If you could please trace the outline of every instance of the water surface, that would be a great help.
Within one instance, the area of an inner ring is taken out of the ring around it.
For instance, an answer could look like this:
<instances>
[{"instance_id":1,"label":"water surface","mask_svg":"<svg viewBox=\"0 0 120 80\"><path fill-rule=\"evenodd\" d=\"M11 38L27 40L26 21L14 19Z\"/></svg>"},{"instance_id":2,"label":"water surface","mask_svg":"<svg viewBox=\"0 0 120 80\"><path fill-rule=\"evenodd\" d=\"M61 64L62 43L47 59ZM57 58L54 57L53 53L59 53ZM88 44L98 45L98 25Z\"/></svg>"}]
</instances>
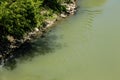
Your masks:
<instances>
[{"instance_id":1,"label":"water surface","mask_svg":"<svg viewBox=\"0 0 120 80\"><path fill-rule=\"evenodd\" d=\"M120 12L119 7L120 9L120 0L78 0L78 5L80 6L79 10L76 15L66 19L58 24L46 37L42 39L43 40L39 39L31 46L35 46L34 50L29 51L28 53L36 54L40 54L44 53L44 55L40 55L36 56L31 59L22 61L19 60L17 63L17 67L11 71L3 69L1 69L0 76L0 80L120 80L119 73L120 75L120 30L120 15L119 17Z\"/></svg>"}]
</instances>

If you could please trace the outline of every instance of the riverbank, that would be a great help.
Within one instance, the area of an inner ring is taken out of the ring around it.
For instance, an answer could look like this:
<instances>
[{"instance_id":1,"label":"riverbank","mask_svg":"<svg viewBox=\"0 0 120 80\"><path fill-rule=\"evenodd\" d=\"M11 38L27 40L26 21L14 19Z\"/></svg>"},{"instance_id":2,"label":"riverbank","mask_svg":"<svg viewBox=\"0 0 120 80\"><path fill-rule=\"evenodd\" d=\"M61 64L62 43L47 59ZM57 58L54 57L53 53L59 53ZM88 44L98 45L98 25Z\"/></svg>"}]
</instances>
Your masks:
<instances>
[{"instance_id":1,"label":"riverbank","mask_svg":"<svg viewBox=\"0 0 120 80\"><path fill-rule=\"evenodd\" d=\"M44 20L44 25L43 23L42 27L35 27L32 31L25 33L23 37L19 39L15 39L13 36L9 36L8 34L7 38L9 41L10 42L7 50L5 51L1 51L5 53L1 53L0 56L0 63L2 64L9 60L10 59L14 57L14 53L13 55L14 50L18 48L23 44L27 42L28 43L29 43L38 37L45 35L43 34L47 32L51 29L52 29L53 25L55 25L56 22L61 20L71 15L74 15L76 11L77 5L76 6L76 2L75 0L69 3L60 4L66 6L65 9L66 7L66 12L63 12L59 14L54 13L52 16L52 18L48 18ZM43 15L44 15L45 12L46 14L46 11L44 10L39 13Z\"/></svg>"}]
</instances>

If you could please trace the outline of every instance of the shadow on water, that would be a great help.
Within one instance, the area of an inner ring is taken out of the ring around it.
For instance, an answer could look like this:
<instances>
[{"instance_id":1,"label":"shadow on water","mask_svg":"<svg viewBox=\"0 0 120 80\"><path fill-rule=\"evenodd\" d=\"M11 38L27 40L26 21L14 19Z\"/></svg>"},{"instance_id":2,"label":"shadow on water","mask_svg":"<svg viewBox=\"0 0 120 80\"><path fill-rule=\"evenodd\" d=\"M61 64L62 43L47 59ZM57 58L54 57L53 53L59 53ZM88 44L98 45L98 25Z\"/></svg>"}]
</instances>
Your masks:
<instances>
[{"instance_id":1,"label":"shadow on water","mask_svg":"<svg viewBox=\"0 0 120 80\"><path fill-rule=\"evenodd\" d=\"M16 54L12 57L14 58L9 59L5 64L5 68L9 70L12 70L16 68L17 67L17 63L18 59L20 61L32 60L35 56L48 54L49 53L53 53L57 47L57 49L61 48L61 44L60 44L56 42L58 39L57 34L56 36L54 32L57 30L53 29L52 32L50 32L46 34L41 38L39 38L30 43L28 43L26 42L25 44L21 45L21 47L15 50L12 54ZM85 26L90 29L92 26L92 24L96 15L100 14L103 12L100 10L92 10L81 8L81 10L76 13L76 17L78 14L81 15L81 19L82 21L80 22L85 29Z\"/></svg>"},{"instance_id":2,"label":"shadow on water","mask_svg":"<svg viewBox=\"0 0 120 80\"><path fill-rule=\"evenodd\" d=\"M43 55L54 52L56 48L61 48L60 44L56 42L57 38L57 37L54 33L54 31L50 32L46 34L44 34L44 36L37 39L30 43L27 43L27 42L20 46L21 47L17 49L13 52L11 53L16 55L12 56L14 57L10 59L5 63L5 68L9 70L12 70L17 67L17 63L18 59L20 61L27 61L25 60L29 61L27 60L31 61L34 57L39 55Z\"/></svg>"}]
</instances>

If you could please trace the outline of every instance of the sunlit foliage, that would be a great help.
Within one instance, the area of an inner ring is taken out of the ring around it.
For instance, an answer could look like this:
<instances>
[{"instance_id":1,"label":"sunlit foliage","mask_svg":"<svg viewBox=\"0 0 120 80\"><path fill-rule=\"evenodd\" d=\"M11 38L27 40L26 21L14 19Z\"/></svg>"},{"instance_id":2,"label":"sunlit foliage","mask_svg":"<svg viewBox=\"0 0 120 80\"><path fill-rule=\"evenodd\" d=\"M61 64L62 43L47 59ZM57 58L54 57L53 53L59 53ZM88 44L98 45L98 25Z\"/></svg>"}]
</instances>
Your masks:
<instances>
[{"instance_id":1,"label":"sunlit foliage","mask_svg":"<svg viewBox=\"0 0 120 80\"><path fill-rule=\"evenodd\" d=\"M54 12L58 13L62 13L60 12L65 11L65 7L60 4L63 3L67 1L71 1L69 0L1 0L0 3L0 38L1 40L4 36L5 39L6 35L10 35L16 38L19 38L23 36L24 34L25 33L32 30L33 28L37 27L41 27L41 25L46 17L47 17L51 16ZM39 13L43 10L48 10L49 14L50 15L42 15Z\"/></svg>"}]
</instances>

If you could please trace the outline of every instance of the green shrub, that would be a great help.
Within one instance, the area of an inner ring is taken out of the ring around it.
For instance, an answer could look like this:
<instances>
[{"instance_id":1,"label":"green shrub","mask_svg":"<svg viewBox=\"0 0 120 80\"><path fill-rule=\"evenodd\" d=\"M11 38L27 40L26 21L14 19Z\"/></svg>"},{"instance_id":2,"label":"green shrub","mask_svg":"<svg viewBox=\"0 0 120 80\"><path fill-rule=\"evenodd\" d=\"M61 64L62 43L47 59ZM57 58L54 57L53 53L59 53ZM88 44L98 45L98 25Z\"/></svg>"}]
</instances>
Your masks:
<instances>
[{"instance_id":1,"label":"green shrub","mask_svg":"<svg viewBox=\"0 0 120 80\"><path fill-rule=\"evenodd\" d=\"M45 19L48 17L52 16L52 15L54 11L60 13L64 11L66 11L65 7L60 4L64 2L67 0L1 0L0 3L0 38L4 37L8 35L10 35L16 38L19 38L23 36L24 34L25 33L29 31L33 30L34 27L40 27L44 20ZM40 15L40 11L45 9L46 11L47 9L49 13L48 13L44 15ZM48 8L45 8L46 7Z\"/></svg>"},{"instance_id":2,"label":"green shrub","mask_svg":"<svg viewBox=\"0 0 120 80\"><path fill-rule=\"evenodd\" d=\"M15 37L21 37L26 31L30 31L31 30L35 27L37 26L39 20L40 22L42 19L42 18L39 13L40 11L40 9L38 5L36 5L35 1L34 3L30 0L20 0L15 2L11 4L10 4L7 2L3 2L0 7L0 24L5 26L6 31L7 29L6 34L9 34Z\"/></svg>"},{"instance_id":3,"label":"green shrub","mask_svg":"<svg viewBox=\"0 0 120 80\"><path fill-rule=\"evenodd\" d=\"M63 6L61 5L61 1L57 0L44 0L43 2L43 6L53 9L53 10L61 13L61 12L66 11L66 10L65 6Z\"/></svg>"}]
</instances>

